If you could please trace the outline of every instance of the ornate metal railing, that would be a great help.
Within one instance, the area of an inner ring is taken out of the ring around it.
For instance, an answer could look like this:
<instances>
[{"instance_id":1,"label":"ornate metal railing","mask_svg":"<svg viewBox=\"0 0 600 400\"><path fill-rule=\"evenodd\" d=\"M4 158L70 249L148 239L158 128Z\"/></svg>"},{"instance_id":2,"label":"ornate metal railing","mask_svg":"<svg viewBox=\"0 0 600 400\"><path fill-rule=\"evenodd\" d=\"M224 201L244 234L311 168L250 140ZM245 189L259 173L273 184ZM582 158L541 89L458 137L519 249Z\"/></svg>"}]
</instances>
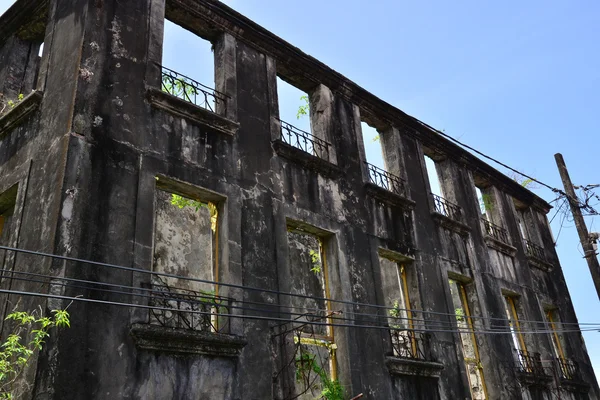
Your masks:
<instances>
[{"instance_id":1,"label":"ornate metal railing","mask_svg":"<svg viewBox=\"0 0 600 400\"><path fill-rule=\"evenodd\" d=\"M406 190L405 181L401 178L369 163L365 162L368 171L369 177L370 182L389 191L402 196L405 196Z\"/></svg>"},{"instance_id":2,"label":"ornate metal railing","mask_svg":"<svg viewBox=\"0 0 600 400\"><path fill-rule=\"evenodd\" d=\"M281 134L280 138L283 142L324 160L329 161L329 153L331 144L282 120L279 120L281 127Z\"/></svg>"},{"instance_id":3,"label":"ornate metal railing","mask_svg":"<svg viewBox=\"0 0 600 400\"><path fill-rule=\"evenodd\" d=\"M557 358L556 361L558 365L558 370L561 378L569 380L580 380L580 372L578 363L572 360L563 358Z\"/></svg>"},{"instance_id":4,"label":"ornate metal railing","mask_svg":"<svg viewBox=\"0 0 600 400\"><path fill-rule=\"evenodd\" d=\"M167 327L187 329L198 331L228 333L229 329L228 318L219 315L222 314L230 314L233 299L214 295L210 293L196 291L171 287L165 284L158 284L154 283L142 285L147 289L148 303L150 307L150 323Z\"/></svg>"},{"instance_id":5,"label":"ornate metal railing","mask_svg":"<svg viewBox=\"0 0 600 400\"><path fill-rule=\"evenodd\" d=\"M540 353L528 353L520 349L516 349L517 361L517 371L521 373L526 374L538 376L547 376L546 370L543 365Z\"/></svg>"},{"instance_id":6,"label":"ornate metal railing","mask_svg":"<svg viewBox=\"0 0 600 400\"><path fill-rule=\"evenodd\" d=\"M427 334L423 332L417 332L409 330L390 329L390 336L394 356L400 358L404 358L422 360L428 360L428 357L426 353L429 343Z\"/></svg>"},{"instance_id":7,"label":"ornate metal railing","mask_svg":"<svg viewBox=\"0 0 600 400\"><path fill-rule=\"evenodd\" d=\"M213 89L193 79L161 65L156 64L161 68L161 90L169 94L189 102L195 105L206 109L212 112L216 112L216 107L225 111L228 96Z\"/></svg>"},{"instance_id":8,"label":"ornate metal railing","mask_svg":"<svg viewBox=\"0 0 600 400\"><path fill-rule=\"evenodd\" d=\"M542 247L527 239L524 239L525 247L526 252L527 256L541 260L545 260L545 253L543 248Z\"/></svg>"},{"instance_id":9,"label":"ornate metal railing","mask_svg":"<svg viewBox=\"0 0 600 400\"><path fill-rule=\"evenodd\" d=\"M437 195L432 193L435 209L436 212L443 215L456 221L460 221L462 218L462 212L461 207Z\"/></svg>"},{"instance_id":10,"label":"ornate metal railing","mask_svg":"<svg viewBox=\"0 0 600 400\"><path fill-rule=\"evenodd\" d=\"M507 244L509 243L507 230L502 227L498 226L483 218L482 220L486 234L497 240Z\"/></svg>"}]
</instances>

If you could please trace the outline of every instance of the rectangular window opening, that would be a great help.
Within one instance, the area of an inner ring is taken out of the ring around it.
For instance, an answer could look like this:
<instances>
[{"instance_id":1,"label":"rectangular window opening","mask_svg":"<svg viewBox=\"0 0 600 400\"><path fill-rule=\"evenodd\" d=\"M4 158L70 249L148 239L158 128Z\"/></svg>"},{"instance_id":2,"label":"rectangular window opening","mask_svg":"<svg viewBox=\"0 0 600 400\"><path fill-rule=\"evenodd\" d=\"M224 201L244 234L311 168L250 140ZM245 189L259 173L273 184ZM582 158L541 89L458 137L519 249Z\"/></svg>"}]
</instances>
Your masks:
<instances>
[{"instance_id":1,"label":"rectangular window opening","mask_svg":"<svg viewBox=\"0 0 600 400\"><path fill-rule=\"evenodd\" d=\"M397 175L398 171L390 172L390 168L387 164L386 156L383 148L382 137L378 129L370 125L366 121L361 121L361 129L363 141L363 145L365 152L365 159L369 180L369 182L389 191L402 196L406 196L406 187L404 179Z\"/></svg>"},{"instance_id":2,"label":"rectangular window opening","mask_svg":"<svg viewBox=\"0 0 600 400\"><path fill-rule=\"evenodd\" d=\"M504 300L505 312L507 317L518 370L522 373L537 375L545 375L544 367L543 367L540 354L531 352L528 351L522 331L520 314L518 300L516 296L508 295L504 295Z\"/></svg>"},{"instance_id":3,"label":"rectangular window opening","mask_svg":"<svg viewBox=\"0 0 600 400\"><path fill-rule=\"evenodd\" d=\"M427 175L429 180L430 188L431 193L444 199L444 196L438 174L437 169L436 163L429 155L424 155Z\"/></svg>"},{"instance_id":4,"label":"rectangular window opening","mask_svg":"<svg viewBox=\"0 0 600 400\"><path fill-rule=\"evenodd\" d=\"M18 190L18 184L13 186L0 195L0 245L10 247L13 243L13 236L17 233L12 231L13 226L15 209ZM7 255L5 250L0 250L0 267L4 268L5 259ZM2 277L0 277L0 281L2 281Z\"/></svg>"},{"instance_id":5,"label":"rectangular window opening","mask_svg":"<svg viewBox=\"0 0 600 400\"><path fill-rule=\"evenodd\" d=\"M173 328L178 328L209 332L225 332L229 329L226 319L218 314L229 314L231 299L220 296L217 282L219 274L219 206L214 202L186 196L164 190L156 189L156 206L155 210L153 272L160 273L152 275L150 305L155 307L150 310L150 323ZM178 275L178 278L159 275L161 273Z\"/></svg>"},{"instance_id":6,"label":"rectangular window opening","mask_svg":"<svg viewBox=\"0 0 600 400\"><path fill-rule=\"evenodd\" d=\"M161 87L162 91L210 111L222 113L226 106L227 96L215 90L215 61L213 44L190 31L165 18L163 45L161 72Z\"/></svg>"},{"instance_id":7,"label":"rectangular window opening","mask_svg":"<svg viewBox=\"0 0 600 400\"><path fill-rule=\"evenodd\" d=\"M294 321L292 332L294 345L296 387L297 399L313 399L319 397L328 384L337 385L337 376L335 356L337 347L335 343L333 327L321 323L332 323L335 313L332 309L329 299L329 281L327 257L327 241L322 236L288 227L288 243L291 286L291 293L304 296L292 296L291 301L293 313L291 317Z\"/></svg>"},{"instance_id":8,"label":"rectangular window opening","mask_svg":"<svg viewBox=\"0 0 600 400\"><path fill-rule=\"evenodd\" d=\"M425 337L422 332L423 322L412 307L408 272L405 264L396 260L389 259L380 255L379 260L381 270L384 299L384 304L386 308L386 317L390 330L390 334L393 356L401 358L418 359L426 360L425 351Z\"/></svg>"},{"instance_id":9,"label":"rectangular window opening","mask_svg":"<svg viewBox=\"0 0 600 400\"><path fill-rule=\"evenodd\" d=\"M332 148L331 143L324 139L324 132L313 132L312 119L310 104L311 100L310 94L294 86L279 76L277 78L277 88L279 112L279 120L281 128L279 139L283 142L314 156L330 162L332 158Z\"/></svg>"},{"instance_id":10,"label":"rectangular window opening","mask_svg":"<svg viewBox=\"0 0 600 400\"><path fill-rule=\"evenodd\" d=\"M465 366L467 371L472 399L477 400L485 400L487 397L487 392L485 384L483 367L480 360L480 356L475 333L475 325L471 315L465 284L450 278L449 282L453 305L455 317L461 341Z\"/></svg>"}]
</instances>

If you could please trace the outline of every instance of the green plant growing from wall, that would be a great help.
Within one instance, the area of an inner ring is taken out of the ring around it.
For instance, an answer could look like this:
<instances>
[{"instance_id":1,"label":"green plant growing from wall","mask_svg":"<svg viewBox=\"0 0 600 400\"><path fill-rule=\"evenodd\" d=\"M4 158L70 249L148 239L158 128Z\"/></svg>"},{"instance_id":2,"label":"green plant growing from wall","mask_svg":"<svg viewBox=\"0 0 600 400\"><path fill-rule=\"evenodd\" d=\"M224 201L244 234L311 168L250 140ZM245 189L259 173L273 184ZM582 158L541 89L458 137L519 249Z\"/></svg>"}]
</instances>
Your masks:
<instances>
[{"instance_id":1,"label":"green plant growing from wall","mask_svg":"<svg viewBox=\"0 0 600 400\"><path fill-rule=\"evenodd\" d=\"M344 400L344 391L339 381L330 379L326 371L317 361L317 356L308 352L302 344L300 339L295 336L294 341L296 343L298 351L295 359L296 371L296 380L299 382L307 381L311 373L316 374L320 381L321 385L321 393L318 399L331 400ZM327 347L331 355L337 349L333 343Z\"/></svg>"},{"instance_id":2,"label":"green plant growing from wall","mask_svg":"<svg viewBox=\"0 0 600 400\"><path fill-rule=\"evenodd\" d=\"M202 208L206 208L210 211L211 229L214 232L216 232L218 216L218 211L216 206L213 202L203 203L203 202L191 199L175 194L171 194L171 204L176 206L181 209L186 207L190 207L195 209L195 211L199 211Z\"/></svg>"},{"instance_id":3,"label":"green plant growing from wall","mask_svg":"<svg viewBox=\"0 0 600 400\"><path fill-rule=\"evenodd\" d=\"M403 311L400 307L399 301L395 299L393 306L388 312L389 316L393 318L395 322L399 322L399 321L402 317L402 311ZM400 329L403 327L401 324L395 323L393 324L390 324L390 328L391 327L395 329Z\"/></svg>"},{"instance_id":4,"label":"green plant growing from wall","mask_svg":"<svg viewBox=\"0 0 600 400\"><path fill-rule=\"evenodd\" d=\"M0 115L4 113L7 107L11 110L15 108L24 98L24 94L20 93L18 95L16 100L8 100L7 102L0 111ZM0 100L2 97L4 96L0 96Z\"/></svg>"},{"instance_id":5,"label":"green plant growing from wall","mask_svg":"<svg viewBox=\"0 0 600 400\"><path fill-rule=\"evenodd\" d=\"M322 269L321 264L319 252L311 249L309 252L309 255L311 259L311 266L312 264L311 271L316 274L317 274L321 273Z\"/></svg>"},{"instance_id":6,"label":"green plant growing from wall","mask_svg":"<svg viewBox=\"0 0 600 400\"><path fill-rule=\"evenodd\" d=\"M465 320L464 315L465 317L464 311L461 307L457 307L456 309L455 307L455 315L456 319L458 322L462 322Z\"/></svg>"},{"instance_id":7,"label":"green plant growing from wall","mask_svg":"<svg viewBox=\"0 0 600 400\"><path fill-rule=\"evenodd\" d=\"M168 75L163 75L162 82L162 87L163 91L174 96L186 99L191 101L191 96L199 94L199 90L184 78L175 78Z\"/></svg>"},{"instance_id":8,"label":"green plant growing from wall","mask_svg":"<svg viewBox=\"0 0 600 400\"><path fill-rule=\"evenodd\" d=\"M310 110L309 105L309 97L306 95L304 95L300 97L300 99L303 104L300 105L297 112L297 119L299 119L304 116L308 115Z\"/></svg>"},{"instance_id":9,"label":"green plant growing from wall","mask_svg":"<svg viewBox=\"0 0 600 400\"><path fill-rule=\"evenodd\" d=\"M24 372L28 364L35 352L42 349L46 339L50 336L49 331L54 328L65 327L70 327L70 318L69 314L66 310L51 310L51 317L38 317L35 312L30 313L26 312L14 312L8 315L5 320L12 322L12 329L0 347L0 399L13 399L18 388L17 382Z\"/></svg>"},{"instance_id":10,"label":"green plant growing from wall","mask_svg":"<svg viewBox=\"0 0 600 400\"><path fill-rule=\"evenodd\" d=\"M493 211L494 207L493 199L492 195L484 193L483 193L481 198L480 201L480 208L486 212L490 212Z\"/></svg>"}]
</instances>

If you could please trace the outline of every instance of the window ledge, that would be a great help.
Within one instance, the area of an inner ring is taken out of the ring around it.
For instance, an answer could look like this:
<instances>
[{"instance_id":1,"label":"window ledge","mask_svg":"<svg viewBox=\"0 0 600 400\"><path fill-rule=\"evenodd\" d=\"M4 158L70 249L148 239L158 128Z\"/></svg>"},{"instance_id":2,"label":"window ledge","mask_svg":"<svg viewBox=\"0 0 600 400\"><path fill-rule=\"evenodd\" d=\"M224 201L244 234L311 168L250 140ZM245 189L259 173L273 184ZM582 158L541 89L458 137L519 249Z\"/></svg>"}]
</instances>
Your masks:
<instances>
[{"instance_id":1,"label":"window ledge","mask_svg":"<svg viewBox=\"0 0 600 400\"><path fill-rule=\"evenodd\" d=\"M580 379L581 378L568 379L560 378L560 386L564 388L569 391L574 392L587 393L591 387L590 384Z\"/></svg>"},{"instance_id":2,"label":"window ledge","mask_svg":"<svg viewBox=\"0 0 600 400\"><path fill-rule=\"evenodd\" d=\"M337 165L292 146L278 139L272 142L273 148L277 154L287 159L298 163L305 167L321 174L327 177L333 178L337 177L341 174L341 170Z\"/></svg>"},{"instance_id":3,"label":"window ledge","mask_svg":"<svg viewBox=\"0 0 600 400\"><path fill-rule=\"evenodd\" d=\"M173 328L147 324L133 324L130 332L139 348L149 350L180 354L199 354L226 357L235 357L239 355L247 342L244 338L239 336L182 329Z\"/></svg>"},{"instance_id":4,"label":"window ledge","mask_svg":"<svg viewBox=\"0 0 600 400\"><path fill-rule=\"evenodd\" d=\"M365 187L367 194L383 202L395 206L399 206L411 210L413 209L416 203L412 200L409 199L404 196L395 193L385 189L370 182L365 183Z\"/></svg>"},{"instance_id":5,"label":"window ledge","mask_svg":"<svg viewBox=\"0 0 600 400\"><path fill-rule=\"evenodd\" d=\"M395 375L412 375L425 376L439 378L441 372L444 368L443 364L437 362L411 359L406 359L388 356L385 361L385 362L390 374Z\"/></svg>"},{"instance_id":6,"label":"window ledge","mask_svg":"<svg viewBox=\"0 0 600 400\"><path fill-rule=\"evenodd\" d=\"M544 260L542 260L536 257L528 256L527 255L528 262L530 266L541 270L547 272L551 271L553 269L553 265L550 263Z\"/></svg>"},{"instance_id":7,"label":"window ledge","mask_svg":"<svg viewBox=\"0 0 600 400\"><path fill-rule=\"evenodd\" d=\"M153 107L167 111L167 112L186 119L201 125L208 127L225 134L232 136L236 134L239 128L239 124L220 115L193 104L189 102L164 92L154 87L147 87L147 96L148 100Z\"/></svg>"},{"instance_id":8,"label":"window ledge","mask_svg":"<svg viewBox=\"0 0 600 400\"><path fill-rule=\"evenodd\" d=\"M459 234L462 236L466 236L471 232L471 228L463 223L450 218L435 211L431 213L433 218L438 224Z\"/></svg>"},{"instance_id":9,"label":"window ledge","mask_svg":"<svg viewBox=\"0 0 600 400\"><path fill-rule=\"evenodd\" d=\"M1 138L17 126L25 117L38 108L39 105L43 96L43 92L39 91L33 91L25 97L6 113L0 116L0 138Z\"/></svg>"},{"instance_id":10,"label":"window ledge","mask_svg":"<svg viewBox=\"0 0 600 400\"><path fill-rule=\"evenodd\" d=\"M521 372L517 372L517 376L519 380L523 383L527 385L536 386L540 386L545 387L553 383L554 380L552 376L548 375L544 375L531 373Z\"/></svg>"},{"instance_id":11,"label":"window ledge","mask_svg":"<svg viewBox=\"0 0 600 400\"><path fill-rule=\"evenodd\" d=\"M509 244L499 240L489 235L485 235L484 239L487 246L491 248L507 255L511 257L515 256L517 249L513 246Z\"/></svg>"}]
</instances>

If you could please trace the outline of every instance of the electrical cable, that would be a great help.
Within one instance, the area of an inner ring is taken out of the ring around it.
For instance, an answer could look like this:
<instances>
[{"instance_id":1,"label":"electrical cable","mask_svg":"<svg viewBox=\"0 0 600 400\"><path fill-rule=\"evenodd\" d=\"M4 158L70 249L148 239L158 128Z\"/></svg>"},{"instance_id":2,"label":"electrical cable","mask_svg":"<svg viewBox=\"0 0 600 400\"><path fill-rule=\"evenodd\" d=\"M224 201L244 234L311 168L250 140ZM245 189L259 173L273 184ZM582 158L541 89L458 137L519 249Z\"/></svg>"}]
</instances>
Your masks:
<instances>
[{"instance_id":1,"label":"electrical cable","mask_svg":"<svg viewBox=\"0 0 600 400\"><path fill-rule=\"evenodd\" d=\"M403 318L381 315L353 313L351 311L350 315L363 315L368 317L368 319L389 319L396 321L403 319L414 321L423 321L423 326L432 325L444 327L449 325L453 327L454 323L417 317L411 318ZM91 285L105 285L140 291L149 291L149 289L139 288L130 286L110 284L94 281L77 280L70 278L63 278L40 274L2 270L10 274L21 274L42 276L54 280L58 280L75 281ZM416 313L439 315L456 318L455 314L447 313L431 312L420 310L399 309L394 307L390 307L367 304L365 305L396 311L409 311ZM501 332L506 332L506 324L509 319L503 318L469 316L473 320L479 319L496 320L501 321L503 325L491 325L489 331L499 328ZM268 312L271 310L261 309L253 309L246 307L237 307L233 306L230 308L235 308L242 309L246 311ZM520 323L524 324L528 323L546 325L546 321L541 321L519 320ZM586 325L599 326L600 324L592 323L562 323L562 325L573 325L577 326ZM272 308L280 305L270 303L255 303ZM335 317L331 319L347 321L356 321L356 319ZM96 264L98 263L80 259L73 259L73 261ZM280 314L299 315L307 315L303 314L286 312L276 312ZM9 248L13 251L23 251L27 253L32 253L24 249ZM139 272L156 275L158 274L144 270L139 270ZM50 283L46 283L38 280L34 282L52 285L56 285L56 282ZM100 291L107 291L106 289L90 288L85 289ZM191 278L186 277L176 276L180 279L195 280ZM262 290L254 288L240 287L243 289ZM121 294L134 295L128 292L120 292ZM290 293L284 293L290 296L300 296ZM538 331L535 332L548 333L548 330ZM206 281L212 284L220 284L213 281ZM588 328L585 330L595 330L598 328ZM351 304L366 304L360 303L345 302ZM330 299L323 299L327 301L337 301ZM243 304L244 301L235 301ZM284 321L290 322L289 318ZM565 332L571 331L566 328ZM13 279L22 279L24 278L11 278ZM5 248L5 246L0 246L0 248ZM327 310L317 310L322 312ZM63 258L63 256L56 256Z\"/></svg>"}]
</instances>

